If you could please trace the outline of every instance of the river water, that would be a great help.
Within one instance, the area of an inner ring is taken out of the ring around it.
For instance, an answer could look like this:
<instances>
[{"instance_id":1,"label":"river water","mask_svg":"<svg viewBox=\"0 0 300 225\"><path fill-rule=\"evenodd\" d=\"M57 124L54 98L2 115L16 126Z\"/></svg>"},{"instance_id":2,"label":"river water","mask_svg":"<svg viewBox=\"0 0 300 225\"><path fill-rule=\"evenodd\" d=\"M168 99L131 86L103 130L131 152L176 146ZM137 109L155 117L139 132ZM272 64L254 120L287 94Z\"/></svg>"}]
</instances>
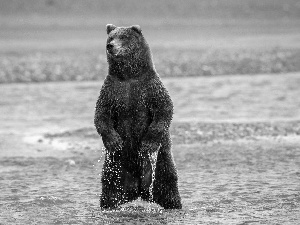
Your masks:
<instances>
[{"instance_id":1,"label":"river water","mask_svg":"<svg viewBox=\"0 0 300 225\"><path fill-rule=\"evenodd\" d=\"M0 224L116 224L300 224L300 154L299 143L284 141L265 140L253 141L221 142L202 144L180 144L173 147L173 153L177 166L179 177L179 188L183 204L183 210L165 210L154 204L138 201L124 205L116 210L99 210L99 197L101 190L101 169L103 161L103 154L101 150L93 149L87 150L92 154L79 154L75 157L5 157L0 159Z\"/></svg>"}]
</instances>

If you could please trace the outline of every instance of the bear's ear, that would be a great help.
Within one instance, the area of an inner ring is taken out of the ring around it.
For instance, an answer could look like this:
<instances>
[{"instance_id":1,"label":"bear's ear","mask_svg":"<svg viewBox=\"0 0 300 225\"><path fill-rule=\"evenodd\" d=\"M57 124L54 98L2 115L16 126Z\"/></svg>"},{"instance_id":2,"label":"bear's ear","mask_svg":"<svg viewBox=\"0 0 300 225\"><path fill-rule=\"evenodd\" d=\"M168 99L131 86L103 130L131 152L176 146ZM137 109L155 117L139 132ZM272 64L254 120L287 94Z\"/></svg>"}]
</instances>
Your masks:
<instances>
[{"instance_id":1,"label":"bear's ear","mask_svg":"<svg viewBox=\"0 0 300 225\"><path fill-rule=\"evenodd\" d=\"M141 34L141 30L142 31L140 26L138 25L134 25L130 27L132 28L132 29L137 32Z\"/></svg>"},{"instance_id":2,"label":"bear's ear","mask_svg":"<svg viewBox=\"0 0 300 225\"><path fill-rule=\"evenodd\" d=\"M116 26L112 24L107 24L106 27L107 34L108 34L113 30L117 27Z\"/></svg>"}]
</instances>

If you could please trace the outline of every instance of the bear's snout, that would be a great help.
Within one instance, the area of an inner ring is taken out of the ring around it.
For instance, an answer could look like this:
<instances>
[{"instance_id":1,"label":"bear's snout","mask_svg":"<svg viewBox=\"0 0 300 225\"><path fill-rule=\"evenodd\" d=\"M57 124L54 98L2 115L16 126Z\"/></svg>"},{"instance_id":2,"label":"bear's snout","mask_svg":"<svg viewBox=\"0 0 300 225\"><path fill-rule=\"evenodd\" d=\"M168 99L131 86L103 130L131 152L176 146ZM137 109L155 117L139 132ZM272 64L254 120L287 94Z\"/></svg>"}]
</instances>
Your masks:
<instances>
[{"instance_id":1,"label":"bear's snout","mask_svg":"<svg viewBox=\"0 0 300 225\"><path fill-rule=\"evenodd\" d=\"M107 44L106 48L107 46L107 50L109 50L109 51L113 49L114 45L110 43L108 44Z\"/></svg>"},{"instance_id":2,"label":"bear's snout","mask_svg":"<svg viewBox=\"0 0 300 225\"><path fill-rule=\"evenodd\" d=\"M122 44L123 43L119 40L113 40L106 45L107 52L108 54L118 56L122 50L123 49Z\"/></svg>"},{"instance_id":3,"label":"bear's snout","mask_svg":"<svg viewBox=\"0 0 300 225\"><path fill-rule=\"evenodd\" d=\"M116 52L115 53L116 47L116 43L115 45L114 41L111 42L106 45L107 52L110 54L115 54Z\"/></svg>"},{"instance_id":4,"label":"bear's snout","mask_svg":"<svg viewBox=\"0 0 300 225\"><path fill-rule=\"evenodd\" d=\"M114 45L112 43L108 43L110 44L107 44L106 49L107 47L107 52L110 54L114 54L113 48L114 50Z\"/></svg>"}]
</instances>

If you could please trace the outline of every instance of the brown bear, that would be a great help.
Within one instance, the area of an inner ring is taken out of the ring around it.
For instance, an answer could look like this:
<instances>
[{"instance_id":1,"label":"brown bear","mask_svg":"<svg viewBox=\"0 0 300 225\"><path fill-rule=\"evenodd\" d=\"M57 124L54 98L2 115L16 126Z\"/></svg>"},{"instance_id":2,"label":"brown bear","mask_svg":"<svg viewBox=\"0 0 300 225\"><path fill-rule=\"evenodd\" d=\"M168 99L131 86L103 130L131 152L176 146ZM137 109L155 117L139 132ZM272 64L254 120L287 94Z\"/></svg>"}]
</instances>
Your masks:
<instances>
[{"instance_id":1,"label":"brown bear","mask_svg":"<svg viewBox=\"0 0 300 225\"><path fill-rule=\"evenodd\" d=\"M153 65L150 49L141 31L140 26L136 25L129 27L119 27L109 24L105 27L108 35L106 47L107 59L109 67L108 74L100 91L100 95L97 101L94 121L97 132L101 135L106 151L102 174L102 192L100 202L101 208L114 208L122 204L140 198L144 200L154 202L167 209L180 209L182 206L177 184L178 180L177 172L171 152L171 142L169 129L173 113L173 104L167 90L162 83ZM155 171L152 170L151 157L157 152ZM151 177L154 172L154 181Z\"/></svg>"}]
</instances>

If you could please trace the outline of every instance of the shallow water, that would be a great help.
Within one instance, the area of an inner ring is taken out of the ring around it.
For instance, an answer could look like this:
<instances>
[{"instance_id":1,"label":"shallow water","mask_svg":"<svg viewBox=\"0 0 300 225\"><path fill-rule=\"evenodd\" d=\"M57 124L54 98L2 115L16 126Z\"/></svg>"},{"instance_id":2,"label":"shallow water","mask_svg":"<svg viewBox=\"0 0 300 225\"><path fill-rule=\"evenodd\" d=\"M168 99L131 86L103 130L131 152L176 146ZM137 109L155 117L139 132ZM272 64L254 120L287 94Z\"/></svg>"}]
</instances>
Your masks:
<instances>
[{"instance_id":1,"label":"shallow water","mask_svg":"<svg viewBox=\"0 0 300 225\"><path fill-rule=\"evenodd\" d=\"M97 152L91 151L90 157L84 156L69 158L42 157L38 158L10 157L0 159L0 168L0 224L147 224L300 224L300 152L298 143L293 143L274 141L246 141L244 142L226 142L222 143L179 145L174 146L173 152L179 175L179 187L183 204L183 210L164 210L157 205L138 201L124 205L118 209L109 211L99 209L99 196L101 188L100 176L103 159L101 151Z\"/></svg>"}]
</instances>

